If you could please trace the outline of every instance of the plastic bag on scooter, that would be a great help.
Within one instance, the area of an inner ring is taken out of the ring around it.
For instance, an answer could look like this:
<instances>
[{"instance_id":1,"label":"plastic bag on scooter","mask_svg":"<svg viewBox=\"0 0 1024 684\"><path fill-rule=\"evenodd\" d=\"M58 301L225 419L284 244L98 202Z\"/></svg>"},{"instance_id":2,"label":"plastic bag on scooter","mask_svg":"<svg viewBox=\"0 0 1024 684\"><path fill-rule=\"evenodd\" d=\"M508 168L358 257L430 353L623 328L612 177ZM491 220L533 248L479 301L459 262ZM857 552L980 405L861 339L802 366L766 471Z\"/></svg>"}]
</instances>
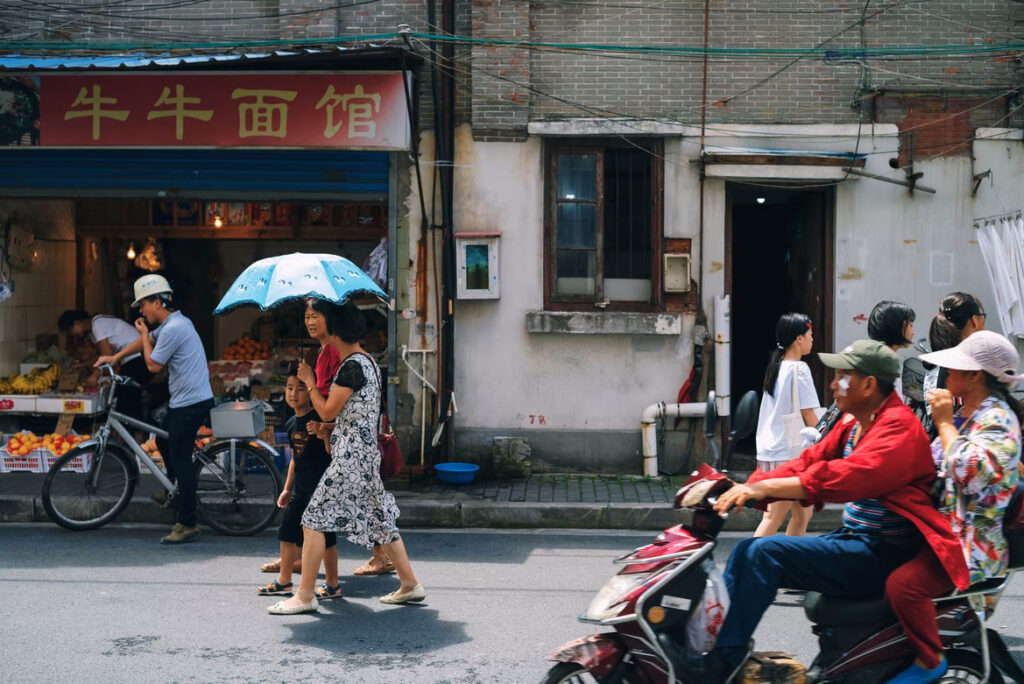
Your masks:
<instances>
[{"instance_id":1,"label":"plastic bag on scooter","mask_svg":"<svg viewBox=\"0 0 1024 684\"><path fill-rule=\"evenodd\" d=\"M729 608L730 601L722 571L711 559L705 559L702 564L702 569L707 575L706 585L700 602L695 606L686 626L686 641L688 649L694 653L706 653L712 650Z\"/></svg>"}]
</instances>

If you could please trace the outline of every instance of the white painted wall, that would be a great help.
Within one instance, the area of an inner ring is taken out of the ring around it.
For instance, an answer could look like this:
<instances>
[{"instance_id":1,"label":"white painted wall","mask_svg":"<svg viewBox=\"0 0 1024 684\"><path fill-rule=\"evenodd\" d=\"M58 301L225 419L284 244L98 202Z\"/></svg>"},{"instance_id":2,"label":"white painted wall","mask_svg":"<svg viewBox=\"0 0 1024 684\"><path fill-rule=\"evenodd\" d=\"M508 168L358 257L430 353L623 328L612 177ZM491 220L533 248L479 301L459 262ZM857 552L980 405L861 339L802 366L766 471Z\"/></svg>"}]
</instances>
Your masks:
<instances>
[{"instance_id":1,"label":"white painted wall","mask_svg":"<svg viewBox=\"0 0 1024 684\"><path fill-rule=\"evenodd\" d=\"M501 300L457 301L456 384L460 427L538 430L637 430L641 409L658 400L672 401L690 366L693 315L684 316L683 333L679 337L528 334L525 329L525 313L543 309L543 179L541 139L534 134L524 142L475 142L464 132L458 138L455 221L458 231L501 230ZM917 336L922 338L942 296L956 289L977 293L991 309L993 298L973 234L972 218L1018 208L1023 169L1021 141L994 140L975 143L975 172L967 155L919 161L914 169L925 173L919 182L938 191L933 195L866 178L849 178L836 189L836 292L834 334L837 346L867 335L865 317L880 299L897 299L912 305L918 313ZM870 154L864 170L900 180L906 175L887 164L898 148L895 126L775 126L720 126L706 139L709 146L854 151ZM665 144L665 237L692 237L695 268L699 253L699 176L691 161L699 151L697 131L674 129ZM708 178L705 186L704 307L710 317L713 298L724 291L724 252L725 179ZM931 263L934 255L953 255L952 281L939 281ZM971 199L972 173L993 168L993 182L984 181L976 199ZM763 172L784 177L793 171L772 166ZM585 124L556 132L577 134L589 131ZM541 125L530 124L533 133L552 133ZM415 254L415 237L410 235L411 254Z\"/></svg>"}]
</instances>

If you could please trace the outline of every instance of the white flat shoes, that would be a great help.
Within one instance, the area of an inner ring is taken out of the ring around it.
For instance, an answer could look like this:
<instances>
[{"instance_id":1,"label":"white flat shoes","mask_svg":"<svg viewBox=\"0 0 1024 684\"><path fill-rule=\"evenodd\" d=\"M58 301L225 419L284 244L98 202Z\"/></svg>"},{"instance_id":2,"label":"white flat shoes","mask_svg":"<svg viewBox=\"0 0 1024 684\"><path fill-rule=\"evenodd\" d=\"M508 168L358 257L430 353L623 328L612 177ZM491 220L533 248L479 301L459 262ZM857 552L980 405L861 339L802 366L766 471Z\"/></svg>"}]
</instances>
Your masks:
<instances>
[{"instance_id":1,"label":"white flat shoes","mask_svg":"<svg viewBox=\"0 0 1024 684\"><path fill-rule=\"evenodd\" d=\"M397 590L384 596L379 599L381 603L390 604L401 604L411 602L420 602L424 600L426 596L425 589L422 584L418 584L410 590L406 592L401 593Z\"/></svg>"},{"instance_id":2,"label":"white flat shoes","mask_svg":"<svg viewBox=\"0 0 1024 684\"><path fill-rule=\"evenodd\" d=\"M279 601L267 608L268 613L276 615L292 615L306 613L317 612L319 607L319 601L314 597L309 603L292 606L286 606L286 600Z\"/></svg>"}]
</instances>

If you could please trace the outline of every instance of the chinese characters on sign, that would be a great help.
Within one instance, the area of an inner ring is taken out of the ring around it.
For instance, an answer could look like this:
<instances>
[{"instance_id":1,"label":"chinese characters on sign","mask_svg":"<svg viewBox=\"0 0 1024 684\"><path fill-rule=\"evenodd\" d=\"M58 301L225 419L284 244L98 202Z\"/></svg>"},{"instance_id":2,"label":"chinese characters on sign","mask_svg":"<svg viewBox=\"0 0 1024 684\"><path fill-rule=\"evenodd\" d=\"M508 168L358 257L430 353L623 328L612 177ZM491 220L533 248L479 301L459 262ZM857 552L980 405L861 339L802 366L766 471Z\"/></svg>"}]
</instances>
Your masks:
<instances>
[{"instance_id":1,"label":"chinese characters on sign","mask_svg":"<svg viewBox=\"0 0 1024 684\"><path fill-rule=\"evenodd\" d=\"M230 74L66 75L42 77L40 92L40 144L44 146L181 146L198 147L231 146L324 147L378 149L408 149L409 125L402 73L387 72L330 74L256 74L247 72Z\"/></svg>"}]
</instances>

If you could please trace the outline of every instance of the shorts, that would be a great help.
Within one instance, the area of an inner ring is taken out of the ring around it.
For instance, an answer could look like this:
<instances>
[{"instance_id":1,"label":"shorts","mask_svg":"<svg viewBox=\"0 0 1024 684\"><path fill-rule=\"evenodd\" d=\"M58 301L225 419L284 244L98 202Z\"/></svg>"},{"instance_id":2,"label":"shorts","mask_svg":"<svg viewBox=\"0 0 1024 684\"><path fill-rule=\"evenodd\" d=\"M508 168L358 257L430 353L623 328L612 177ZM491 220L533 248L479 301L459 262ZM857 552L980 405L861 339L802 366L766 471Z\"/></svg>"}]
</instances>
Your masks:
<instances>
[{"instance_id":1,"label":"shorts","mask_svg":"<svg viewBox=\"0 0 1024 684\"><path fill-rule=\"evenodd\" d=\"M756 461L757 469L763 473L771 473L772 471L789 462L788 460L780 460L776 461L772 460L765 460L758 458Z\"/></svg>"},{"instance_id":2,"label":"shorts","mask_svg":"<svg viewBox=\"0 0 1024 684\"><path fill-rule=\"evenodd\" d=\"M301 546L303 539L303 534L301 520L312 496L314 490L301 488L297 486L290 499L288 504L283 511L278 533L278 541L294 543ZM337 543L337 535L332 532L325 532L325 548L335 547Z\"/></svg>"}]
</instances>

